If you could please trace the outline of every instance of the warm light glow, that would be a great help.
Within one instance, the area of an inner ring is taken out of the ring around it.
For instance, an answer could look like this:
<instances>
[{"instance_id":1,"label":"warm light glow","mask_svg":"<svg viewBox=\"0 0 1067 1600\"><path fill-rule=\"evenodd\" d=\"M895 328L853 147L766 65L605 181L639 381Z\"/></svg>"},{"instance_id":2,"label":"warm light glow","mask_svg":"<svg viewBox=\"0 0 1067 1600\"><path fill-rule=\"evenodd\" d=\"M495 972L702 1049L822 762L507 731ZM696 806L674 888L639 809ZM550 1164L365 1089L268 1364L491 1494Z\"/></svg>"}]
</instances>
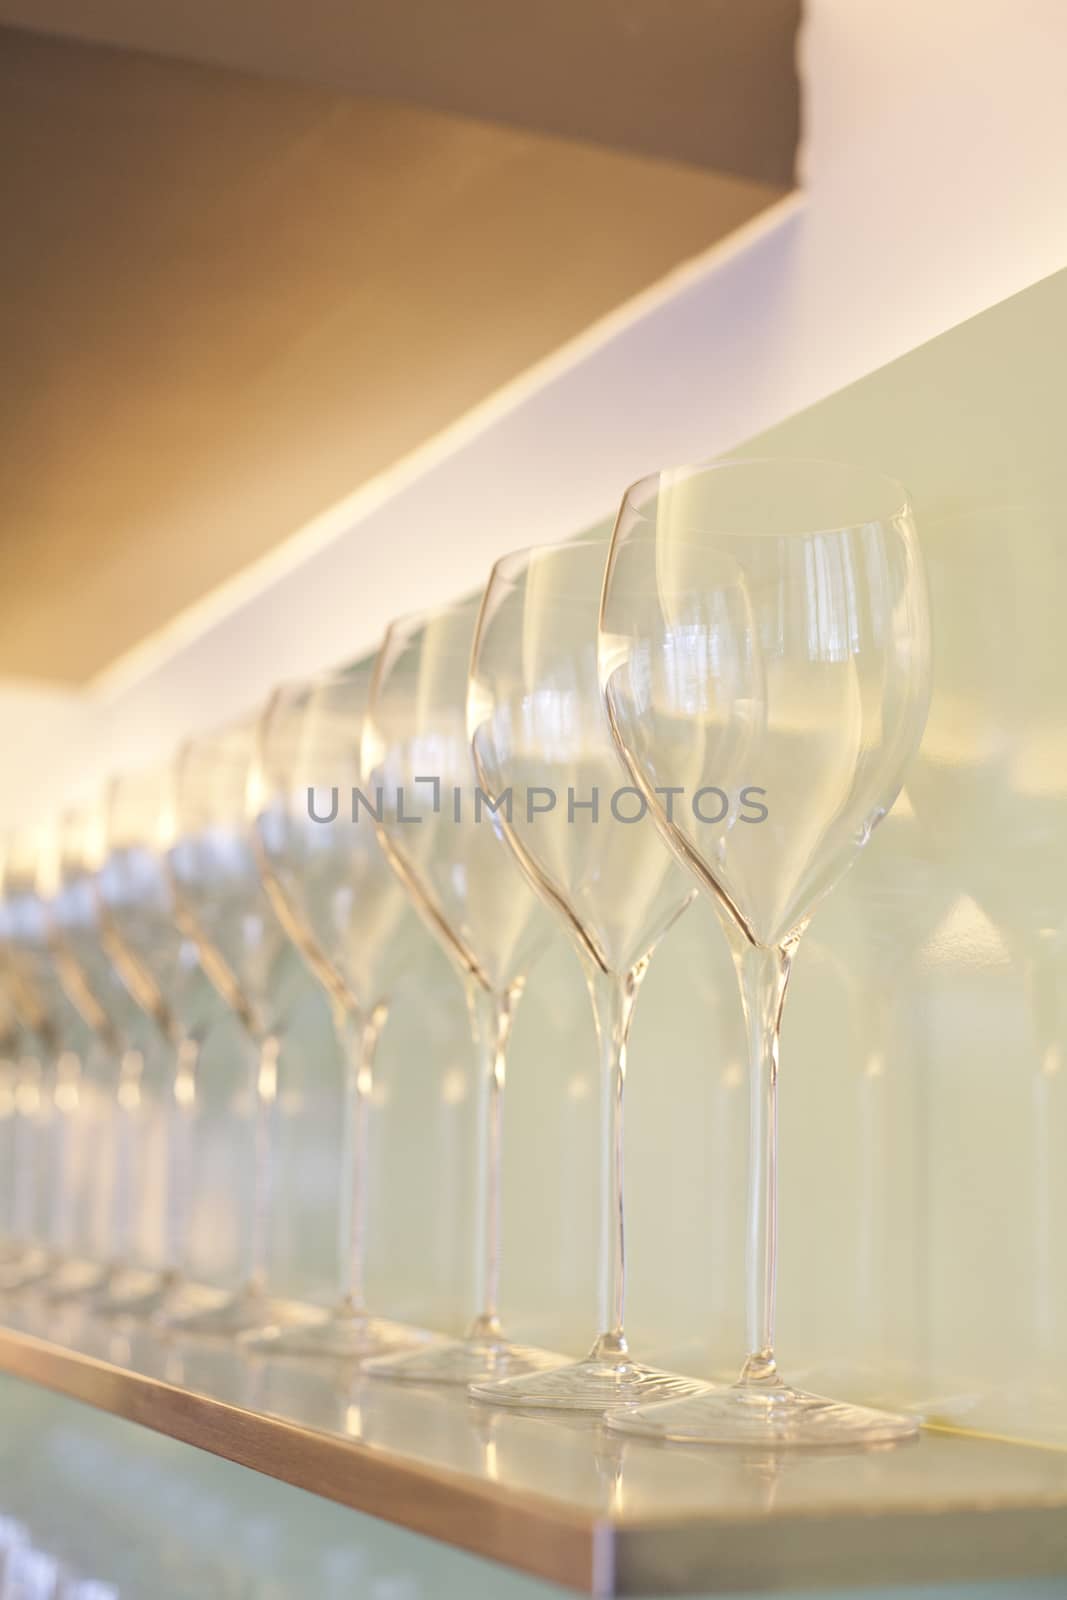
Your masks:
<instances>
[{"instance_id":1,"label":"warm light glow","mask_svg":"<svg viewBox=\"0 0 1067 1600\"><path fill-rule=\"evenodd\" d=\"M168 795L163 798L156 825L156 847L162 852L168 851L176 841L178 834L177 815L173 799Z\"/></svg>"},{"instance_id":2,"label":"warm light glow","mask_svg":"<svg viewBox=\"0 0 1067 1600\"><path fill-rule=\"evenodd\" d=\"M257 1080L257 1092L260 1100L266 1104L273 1104L277 1098L278 1082L278 1048L265 1048L261 1055Z\"/></svg>"},{"instance_id":3,"label":"warm light glow","mask_svg":"<svg viewBox=\"0 0 1067 1600\"><path fill-rule=\"evenodd\" d=\"M245 801L247 819L252 822L258 819L268 797L268 787L260 761L256 758L250 767L247 779Z\"/></svg>"},{"instance_id":4,"label":"warm light glow","mask_svg":"<svg viewBox=\"0 0 1067 1600\"><path fill-rule=\"evenodd\" d=\"M468 1091L467 1076L461 1068L450 1068L444 1075L441 1086L441 1094L442 1102L448 1106L455 1106L461 1104L466 1099Z\"/></svg>"},{"instance_id":5,"label":"warm light glow","mask_svg":"<svg viewBox=\"0 0 1067 1600\"><path fill-rule=\"evenodd\" d=\"M41 1100L38 1084L35 1080L22 1080L15 1089L15 1103L18 1113L25 1117L33 1117L39 1112Z\"/></svg>"},{"instance_id":6,"label":"warm light glow","mask_svg":"<svg viewBox=\"0 0 1067 1600\"><path fill-rule=\"evenodd\" d=\"M64 1113L70 1113L76 1110L79 1104L79 1088L80 1066L78 1058L71 1053L64 1051L57 1063L57 1081L54 1093L54 1102L57 1109Z\"/></svg>"},{"instance_id":7,"label":"warm light glow","mask_svg":"<svg viewBox=\"0 0 1067 1600\"><path fill-rule=\"evenodd\" d=\"M36 856L36 890L43 900L50 901L58 894L62 882L60 845L58 831L54 828L42 828L35 831L36 843L34 847Z\"/></svg>"},{"instance_id":8,"label":"warm light glow","mask_svg":"<svg viewBox=\"0 0 1067 1600\"><path fill-rule=\"evenodd\" d=\"M105 814L101 808L95 808L89 815L86 822L84 837L84 866L87 871L94 873L98 872L105 862L107 853L107 830Z\"/></svg>"},{"instance_id":9,"label":"warm light glow","mask_svg":"<svg viewBox=\"0 0 1067 1600\"><path fill-rule=\"evenodd\" d=\"M129 1112L137 1110L141 1103L140 1086L136 1079L127 1079L120 1083L117 1096L119 1105L122 1110Z\"/></svg>"},{"instance_id":10,"label":"warm light glow","mask_svg":"<svg viewBox=\"0 0 1067 1600\"><path fill-rule=\"evenodd\" d=\"M178 1106L184 1110L188 1110L194 1105L196 1096L195 1077L194 1072L187 1066L180 1065L174 1081L174 1098Z\"/></svg>"}]
</instances>

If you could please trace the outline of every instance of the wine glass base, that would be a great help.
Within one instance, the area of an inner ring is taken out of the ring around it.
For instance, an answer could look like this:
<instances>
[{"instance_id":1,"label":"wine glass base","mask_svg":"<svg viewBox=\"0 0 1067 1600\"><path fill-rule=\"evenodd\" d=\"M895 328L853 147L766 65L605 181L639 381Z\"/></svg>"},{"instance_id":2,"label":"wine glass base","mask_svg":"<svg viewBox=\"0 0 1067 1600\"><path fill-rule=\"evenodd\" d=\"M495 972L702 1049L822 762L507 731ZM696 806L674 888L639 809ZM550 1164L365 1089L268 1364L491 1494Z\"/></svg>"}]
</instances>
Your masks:
<instances>
[{"instance_id":1,"label":"wine glass base","mask_svg":"<svg viewBox=\"0 0 1067 1600\"><path fill-rule=\"evenodd\" d=\"M429 1347L374 1359L367 1362L361 1370L369 1376L403 1382L452 1385L466 1387L474 1383L557 1367L565 1363L564 1357L530 1347L512 1345L502 1340L469 1339L461 1341L440 1342Z\"/></svg>"},{"instance_id":2,"label":"wine glass base","mask_svg":"<svg viewBox=\"0 0 1067 1600\"><path fill-rule=\"evenodd\" d=\"M103 1319L146 1318L154 1314L177 1287L177 1279L153 1269L128 1268L115 1273L86 1303L86 1308L92 1315Z\"/></svg>"},{"instance_id":3,"label":"wine glass base","mask_svg":"<svg viewBox=\"0 0 1067 1600\"><path fill-rule=\"evenodd\" d=\"M39 1284L55 1271L58 1264L57 1260L41 1250L29 1249L20 1256L0 1267L0 1293L15 1293Z\"/></svg>"},{"instance_id":4,"label":"wine glass base","mask_svg":"<svg viewBox=\"0 0 1067 1600\"><path fill-rule=\"evenodd\" d=\"M259 1355L314 1358L356 1362L394 1350L430 1344L435 1336L427 1331L375 1316L355 1315L338 1309L322 1320L288 1326L273 1326L242 1336L240 1340L242 1348Z\"/></svg>"},{"instance_id":5,"label":"wine glass base","mask_svg":"<svg viewBox=\"0 0 1067 1600\"><path fill-rule=\"evenodd\" d=\"M225 1340L235 1340L252 1333L287 1324L291 1316L276 1302L259 1292L244 1290L228 1296L221 1302L203 1309L161 1309L151 1320L166 1334L183 1337Z\"/></svg>"},{"instance_id":6,"label":"wine glass base","mask_svg":"<svg viewBox=\"0 0 1067 1600\"><path fill-rule=\"evenodd\" d=\"M611 1430L658 1440L690 1444L720 1444L763 1447L847 1447L901 1442L916 1437L919 1425L915 1418L819 1397L781 1383L702 1387L700 1392L687 1398L608 1413L604 1421Z\"/></svg>"},{"instance_id":7,"label":"wine glass base","mask_svg":"<svg viewBox=\"0 0 1067 1600\"><path fill-rule=\"evenodd\" d=\"M602 1413L610 1407L628 1407L655 1401L678 1401L699 1392L705 1385L698 1381L645 1366L627 1359L610 1361L592 1357L547 1371L508 1377L500 1381L475 1383L470 1388L471 1398L494 1405L532 1409L555 1409Z\"/></svg>"},{"instance_id":8,"label":"wine glass base","mask_svg":"<svg viewBox=\"0 0 1067 1600\"><path fill-rule=\"evenodd\" d=\"M112 1270L103 1265L79 1259L62 1263L37 1289L41 1299L50 1304L57 1304L89 1297L106 1287L112 1275Z\"/></svg>"}]
</instances>

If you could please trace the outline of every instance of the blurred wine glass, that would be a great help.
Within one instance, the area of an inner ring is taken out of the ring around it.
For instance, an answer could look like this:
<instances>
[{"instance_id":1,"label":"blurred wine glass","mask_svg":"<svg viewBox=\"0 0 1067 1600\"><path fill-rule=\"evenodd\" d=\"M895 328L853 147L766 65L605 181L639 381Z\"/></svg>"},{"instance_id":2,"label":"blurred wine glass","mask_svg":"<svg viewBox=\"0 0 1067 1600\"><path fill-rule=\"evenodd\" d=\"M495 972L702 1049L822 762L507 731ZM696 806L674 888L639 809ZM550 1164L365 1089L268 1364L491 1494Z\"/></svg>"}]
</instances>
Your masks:
<instances>
[{"instance_id":1,"label":"blurred wine glass","mask_svg":"<svg viewBox=\"0 0 1067 1600\"><path fill-rule=\"evenodd\" d=\"M175 762L165 843L177 925L195 947L202 968L238 1022L251 1112L252 1154L252 1211L243 1284L220 1305L171 1320L175 1331L231 1339L286 1323L293 1313L267 1294L274 1176L275 1110L285 1017L285 964L291 953L291 944L272 907L259 871L248 812L248 791L256 753L256 722L244 720L186 741Z\"/></svg>"},{"instance_id":2,"label":"blurred wine glass","mask_svg":"<svg viewBox=\"0 0 1067 1600\"><path fill-rule=\"evenodd\" d=\"M100 806L87 806L68 812L46 831L41 880L52 957L67 996L89 1031L104 1069L101 1083L91 1083L92 1098L83 1108L85 1135L96 1153L79 1178L83 1207L99 1212L101 1197L106 1213L102 1222L104 1264L90 1282L50 1287L50 1299L75 1298L87 1293L92 1309L99 1314L120 1314L158 1284L158 1276L134 1263L134 1222L138 1217L145 1157L138 1140L144 1126L142 1103L146 1089L146 1066L161 1068L160 1046L168 1044L130 996L102 943L96 876L101 859L104 820ZM105 1195L97 1194L103 1178Z\"/></svg>"},{"instance_id":3,"label":"blurred wine glass","mask_svg":"<svg viewBox=\"0 0 1067 1600\"><path fill-rule=\"evenodd\" d=\"M161 1249L162 1271L158 1282L127 1301L122 1310L131 1317L158 1320L161 1326L216 1303L218 1298L188 1278L189 1224L192 1182L192 1132L197 1111L198 1066L204 1041L225 1011L201 967L194 942L180 929L173 883L165 861L165 844L172 834L172 772L166 765L130 771L113 778L107 786L101 859L95 881L103 947L134 1002L168 1046L165 1179Z\"/></svg>"},{"instance_id":4,"label":"blurred wine glass","mask_svg":"<svg viewBox=\"0 0 1067 1600\"><path fill-rule=\"evenodd\" d=\"M49 1165L47 1143L49 1128L44 1109L45 1065L54 1059L59 1049L53 1024L46 1013L43 1000L25 969L26 963L14 946L7 863L13 841L10 837L0 841L0 1000L2 1004L5 1060L4 1086L10 1096L9 1188L8 1197L9 1234L0 1263L0 1291L16 1291L41 1281L56 1264L51 1249L51 1235L47 1223L42 1224L39 1201L46 1184Z\"/></svg>"},{"instance_id":5,"label":"blurred wine glass","mask_svg":"<svg viewBox=\"0 0 1067 1600\"><path fill-rule=\"evenodd\" d=\"M592 1410L691 1393L699 1385L634 1361L624 1331L625 1277L623 1163L623 1100L629 1032L640 986L661 937L695 897L696 887L664 844L641 792L630 784L612 740L599 687L597 661L597 621L608 541L594 540L530 549L497 561L484 594L473 646L467 721L478 779L492 801L502 832L529 882L573 939L586 976L600 1050L601 1091L599 1332L586 1359L554 1370L476 1384L471 1393L494 1404Z\"/></svg>"},{"instance_id":6,"label":"blurred wine glass","mask_svg":"<svg viewBox=\"0 0 1067 1600\"><path fill-rule=\"evenodd\" d=\"M43 1205L48 1221L33 1225L41 1248L0 1272L0 1286L8 1291L28 1286L60 1298L98 1286L107 1269L84 1253L83 1214L78 1202L79 1157L87 1154L84 1144L79 1151L87 1066L96 1071L98 1041L63 988L51 943L42 876L45 859L45 832L39 827L24 827L9 836L3 866L4 923L11 992L23 1027L34 1043L31 1055L24 1060L16 1099L33 1130L33 1154L21 1173L33 1190L24 1198L35 1213Z\"/></svg>"},{"instance_id":7,"label":"blurred wine glass","mask_svg":"<svg viewBox=\"0 0 1067 1600\"><path fill-rule=\"evenodd\" d=\"M250 1343L277 1353L354 1359L426 1340L428 1334L371 1313L366 1302L366 1266L371 1108L375 1057L396 991L423 934L402 886L385 859L372 823L352 824L349 796L364 785L359 753L372 669L366 663L347 669L277 689L263 712L248 792L254 846L266 891L279 919L329 999L344 1070L341 1184L338 1211L339 1297L332 1310L317 1322L273 1329Z\"/></svg>"}]
</instances>

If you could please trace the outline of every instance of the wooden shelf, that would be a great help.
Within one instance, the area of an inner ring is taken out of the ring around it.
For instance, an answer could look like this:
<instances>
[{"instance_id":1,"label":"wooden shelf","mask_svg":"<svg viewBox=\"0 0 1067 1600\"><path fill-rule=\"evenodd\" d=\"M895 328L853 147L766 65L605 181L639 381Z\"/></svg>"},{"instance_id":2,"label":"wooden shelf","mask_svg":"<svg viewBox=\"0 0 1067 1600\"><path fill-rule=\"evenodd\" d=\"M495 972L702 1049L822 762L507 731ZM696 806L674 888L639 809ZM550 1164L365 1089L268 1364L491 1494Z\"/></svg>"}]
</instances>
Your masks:
<instances>
[{"instance_id":1,"label":"wooden shelf","mask_svg":"<svg viewBox=\"0 0 1067 1600\"><path fill-rule=\"evenodd\" d=\"M238 1356L233 1350L105 1329L74 1313L19 1312L0 1333L0 1369L343 1504L566 1587L597 1595L703 1594L880 1583L926 1583L1067 1574L1067 1453L931 1430L913 1446L865 1452L762 1453L665 1447L608 1435L593 1421L494 1411L450 1392L394 1385L327 1368Z\"/></svg>"}]
</instances>

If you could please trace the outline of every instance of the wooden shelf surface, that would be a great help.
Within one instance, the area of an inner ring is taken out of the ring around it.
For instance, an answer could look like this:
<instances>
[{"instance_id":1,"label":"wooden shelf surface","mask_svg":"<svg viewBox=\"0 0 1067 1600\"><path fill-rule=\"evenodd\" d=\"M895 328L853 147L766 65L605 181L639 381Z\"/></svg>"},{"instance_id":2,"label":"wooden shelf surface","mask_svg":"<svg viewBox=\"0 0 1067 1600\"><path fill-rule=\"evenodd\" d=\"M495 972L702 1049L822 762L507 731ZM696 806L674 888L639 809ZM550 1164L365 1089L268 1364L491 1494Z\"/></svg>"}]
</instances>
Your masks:
<instances>
[{"instance_id":1,"label":"wooden shelf surface","mask_svg":"<svg viewBox=\"0 0 1067 1600\"><path fill-rule=\"evenodd\" d=\"M496 1411L448 1391L392 1384L324 1366L247 1357L207 1343L165 1341L145 1331L119 1332L70 1311L18 1309L0 1330L0 1369L343 1504L571 1589L598 1595L667 1595L1067 1575L1067 1452L929 1430L910 1446L861 1452L775 1453L669 1447L609 1435L593 1420Z\"/></svg>"}]
</instances>

